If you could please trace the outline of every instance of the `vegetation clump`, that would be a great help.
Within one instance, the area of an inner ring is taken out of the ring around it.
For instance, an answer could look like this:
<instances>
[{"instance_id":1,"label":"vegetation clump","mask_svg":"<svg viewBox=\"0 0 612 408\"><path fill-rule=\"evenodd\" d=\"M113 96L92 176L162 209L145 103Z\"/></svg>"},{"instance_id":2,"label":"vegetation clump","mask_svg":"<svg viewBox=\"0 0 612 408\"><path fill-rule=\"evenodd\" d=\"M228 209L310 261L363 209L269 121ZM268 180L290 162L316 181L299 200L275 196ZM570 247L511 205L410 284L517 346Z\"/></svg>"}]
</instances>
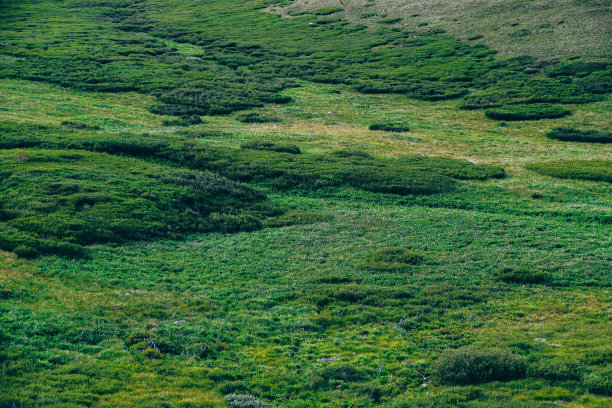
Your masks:
<instances>
[{"instance_id":1,"label":"vegetation clump","mask_svg":"<svg viewBox=\"0 0 612 408\"><path fill-rule=\"evenodd\" d=\"M593 143L612 143L612 133L608 132L601 132L593 130L582 130L570 128L559 127L548 132L546 136L549 138L564 141L584 142Z\"/></svg>"},{"instance_id":2,"label":"vegetation clump","mask_svg":"<svg viewBox=\"0 0 612 408\"><path fill-rule=\"evenodd\" d=\"M477 384L493 381L506 381L523 378L527 370L527 363L525 358L513 354L507 350L499 349L482 349L474 347L464 347L446 351L437 359L432 367L433 376L440 382L444 384L460 385Z\"/></svg>"},{"instance_id":3,"label":"vegetation clump","mask_svg":"<svg viewBox=\"0 0 612 408\"><path fill-rule=\"evenodd\" d=\"M241 149L249 149L256 150L271 151L281 153L297 154L301 154L301 150L298 146L286 144L280 144L269 142L253 141L252 141L241 144Z\"/></svg>"},{"instance_id":4,"label":"vegetation clump","mask_svg":"<svg viewBox=\"0 0 612 408\"><path fill-rule=\"evenodd\" d=\"M189 126L203 123L200 116L194 115L184 115L177 119L165 120L161 123L165 126Z\"/></svg>"},{"instance_id":5,"label":"vegetation clump","mask_svg":"<svg viewBox=\"0 0 612 408\"><path fill-rule=\"evenodd\" d=\"M237 117L238 121L245 123L272 123L279 122L281 121L277 118L266 116L260 114L255 112L248 113L242 114Z\"/></svg>"},{"instance_id":6,"label":"vegetation clump","mask_svg":"<svg viewBox=\"0 0 612 408\"><path fill-rule=\"evenodd\" d=\"M396 132L400 133L403 132L408 132L409 130L409 126L407 125L402 124L384 123L375 123L369 126L369 130L376 131Z\"/></svg>"},{"instance_id":7,"label":"vegetation clump","mask_svg":"<svg viewBox=\"0 0 612 408\"><path fill-rule=\"evenodd\" d=\"M528 164L526 168L541 174L554 177L566 179L572 179L598 181L612 183L612 160L557 160Z\"/></svg>"},{"instance_id":8,"label":"vegetation clump","mask_svg":"<svg viewBox=\"0 0 612 408\"><path fill-rule=\"evenodd\" d=\"M498 275L500 280L507 283L530 284L539 284L548 282L549 278L547 274L539 270L526 267L508 267L501 270Z\"/></svg>"},{"instance_id":9,"label":"vegetation clump","mask_svg":"<svg viewBox=\"0 0 612 408\"><path fill-rule=\"evenodd\" d=\"M603 370L595 371L584 376L583 382L590 392L601 395L612 396L612 369L608 368Z\"/></svg>"},{"instance_id":10,"label":"vegetation clump","mask_svg":"<svg viewBox=\"0 0 612 408\"><path fill-rule=\"evenodd\" d=\"M375 271L385 272L390 271L398 272L407 270L413 265L418 265L424 261L424 256L415 252L399 247L387 247L374 252L367 257L363 266L368 269Z\"/></svg>"},{"instance_id":11,"label":"vegetation clump","mask_svg":"<svg viewBox=\"0 0 612 408\"><path fill-rule=\"evenodd\" d=\"M571 111L560 106L539 103L537 104L515 105L508 105L497 108L490 108L485 111L485 116L491 119L510 121L515 121L534 120L560 118L571 114Z\"/></svg>"},{"instance_id":12,"label":"vegetation clump","mask_svg":"<svg viewBox=\"0 0 612 408\"><path fill-rule=\"evenodd\" d=\"M327 6L329 7L325 7L317 9L313 11L312 12L313 15L321 16L328 15L339 12L344 10L345 9L341 6Z\"/></svg>"},{"instance_id":13,"label":"vegetation clump","mask_svg":"<svg viewBox=\"0 0 612 408\"><path fill-rule=\"evenodd\" d=\"M235 231L258 229L266 216L278 215L280 211L264 204L266 194L209 172L173 169L136 159L122 158L100 153L59 150L30 151L20 150L0 150L0 172L3 176L0 186L0 211L3 217L0 226L0 249L16 252L21 257L35 257L38 252L67 254L78 252L81 245L175 235L192 231Z\"/></svg>"}]
</instances>

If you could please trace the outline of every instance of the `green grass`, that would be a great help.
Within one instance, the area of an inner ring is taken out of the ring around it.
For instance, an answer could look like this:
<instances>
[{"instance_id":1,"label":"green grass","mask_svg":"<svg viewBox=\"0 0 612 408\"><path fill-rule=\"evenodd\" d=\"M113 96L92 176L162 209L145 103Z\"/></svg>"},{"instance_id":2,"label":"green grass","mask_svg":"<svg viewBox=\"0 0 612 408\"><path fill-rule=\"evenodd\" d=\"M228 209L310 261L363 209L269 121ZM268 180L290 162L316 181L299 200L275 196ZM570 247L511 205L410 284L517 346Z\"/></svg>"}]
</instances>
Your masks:
<instances>
[{"instance_id":1,"label":"green grass","mask_svg":"<svg viewBox=\"0 0 612 408\"><path fill-rule=\"evenodd\" d=\"M558 161L552 161L529 164L527 168L544 175L561 178L587 180L599 181L612 183L612 160L560 160Z\"/></svg>"},{"instance_id":2,"label":"green grass","mask_svg":"<svg viewBox=\"0 0 612 408\"><path fill-rule=\"evenodd\" d=\"M609 63L596 57L607 37L596 34L604 13L570 21L556 29L566 48L561 54L544 26L536 32L532 26L602 8L597 2L559 3L525 13L519 2L464 5L444 35L436 22L459 4L453 1L427 11L418 3L352 2L327 17L300 12L301 3L219 0L208 2L114 1L9 2L0 6L3 19L0 44L0 236L5 244L0 253L0 407L218 407L271 404L288 408L352 406L369 407L548 407L554 405L605 407L610 406L610 227L612 218L609 182L583 178L605 176L612 150L603 143L565 143L547 136L560 127L586 137L610 133ZM534 121L486 120L485 109L535 109L540 104L556 104L573 115ZM410 132L369 130L372 124L410 126ZM460 37L484 35L465 44L450 34L461 24ZM509 58L517 50L536 50L532 57ZM274 16L283 6L295 11L289 19ZM339 5L316 0L307 10ZM367 26L350 24L357 9ZM391 25L375 22L399 15L404 19ZM552 63L538 53L562 57ZM518 26L507 17L521 15Z\"/></svg>"}]
</instances>

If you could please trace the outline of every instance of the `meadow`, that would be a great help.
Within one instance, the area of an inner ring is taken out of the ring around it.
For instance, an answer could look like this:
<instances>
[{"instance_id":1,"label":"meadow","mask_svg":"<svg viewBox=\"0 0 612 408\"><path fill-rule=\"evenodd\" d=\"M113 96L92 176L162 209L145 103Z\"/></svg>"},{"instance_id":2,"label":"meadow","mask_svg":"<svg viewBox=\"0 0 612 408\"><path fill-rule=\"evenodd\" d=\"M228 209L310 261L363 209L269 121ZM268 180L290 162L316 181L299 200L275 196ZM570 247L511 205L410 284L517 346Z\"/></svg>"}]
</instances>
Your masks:
<instances>
[{"instance_id":1,"label":"meadow","mask_svg":"<svg viewBox=\"0 0 612 408\"><path fill-rule=\"evenodd\" d=\"M0 9L0 407L136 407L163 408L246 407L608 407L612 402L611 294L612 234L611 62L603 53L605 35L590 43L577 36L570 55L559 53L548 59L530 52L542 36L527 34L510 47L498 33L482 31L483 38L466 40L447 19L449 7L421 13L426 24L405 24L411 14L391 2L354 2L345 7L332 2L233 0L196 1L42 0L29 2L6 1ZM599 5L594 2L563 2L567 16L581 16ZM570 24L567 33L576 33L591 18ZM378 14L363 17L368 3ZM518 6L504 10L518 19ZM564 48L552 41L547 51Z\"/></svg>"}]
</instances>

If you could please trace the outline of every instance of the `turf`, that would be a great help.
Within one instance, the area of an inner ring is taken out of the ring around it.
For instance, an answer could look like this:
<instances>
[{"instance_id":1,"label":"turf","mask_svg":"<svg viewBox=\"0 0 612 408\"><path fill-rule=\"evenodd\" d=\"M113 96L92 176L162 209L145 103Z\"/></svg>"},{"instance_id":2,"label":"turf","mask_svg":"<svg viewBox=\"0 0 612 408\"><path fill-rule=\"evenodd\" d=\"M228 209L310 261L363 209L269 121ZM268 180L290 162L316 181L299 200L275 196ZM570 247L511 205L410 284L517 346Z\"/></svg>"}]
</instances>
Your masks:
<instances>
[{"instance_id":1,"label":"turf","mask_svg":"<svg viewBox=\"0 0 612 408\"><path fill-rule=\"evenodd\" d=\"M469 4L457 12L456 1L425 10L425 3L358 2L324 3L215 0L204 5L196 1L5 1L0 7L0 280L0 407L341 407L535 407L566 406L603 407L610 406L610 284L612 206L608 176L610 144L592 142L610 133L609 65L599 22L607 13L584 17L587 10L602 10L598 2L551 3L525 13L519 2ZM547 113L548 107L572 114L535 120L490 120L486 110ZM554 29L554 42L545 27L534 31L532 23L555 15L568 21ZM436 21L448 20L448 9L458 13L445 34ZM504 38L507 32L530 29L529 35ZM569 133L572 144L550 136ZM497 31L491 22L505 20Z\"/></svg>"}]
</instances>

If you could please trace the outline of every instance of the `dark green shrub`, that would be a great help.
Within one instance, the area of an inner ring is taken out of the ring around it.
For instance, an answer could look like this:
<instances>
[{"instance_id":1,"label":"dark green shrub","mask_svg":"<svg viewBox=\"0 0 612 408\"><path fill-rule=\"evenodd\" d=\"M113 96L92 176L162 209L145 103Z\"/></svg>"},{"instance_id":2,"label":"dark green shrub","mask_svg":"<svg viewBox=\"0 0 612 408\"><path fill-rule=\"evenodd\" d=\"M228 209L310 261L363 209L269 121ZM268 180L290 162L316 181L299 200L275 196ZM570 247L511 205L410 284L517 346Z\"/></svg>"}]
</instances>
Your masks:
<instances>
[{"instance_id":1,"label":"dark green shrub","mask_svg":"<svg viewBox=\"0 0 612 408\"><path fill-rule=\"evenodd\" d=\"M256 397L250 394L230 394L225 397L225 400L228 406L234 408L250 408L271 407L272 404L262 401Z\"/></svg>"},{"instance_id":2,"label":"dark green shrub","mask_svg":"<svg viewBox=\"0 0 612 408\"><path fill-rule=\"evenodd\" d=\"M383 123L376 123L369 126L369 130L375 131L398 132L408 132L410 128L406 125L401 124Z\"/></svg>"},{"instance_id":3,"label":"dark green shrub","mask_svg":"<svg viewBox=\"0 0 612 408\"><path fill-rule=\"evenodd\" d=\"M62 121L60 125L65 126L71 129L82 130L98 130L102 129L99 126L95 125L89 125L84 123L69 121Z\"/></svg>"},{"instance_id":4,"label":"dark green shrub","mask_svg":"<svg viewBox=\"0 0 612 408\"><path fill-rule=\"evenodd\" d=\"M237 116L237 120L243 123L268 123L279 122L281 121L277 118L266 116L264 116L258 113L248 113Z\"/></svg>"},{"instance_id":5,"label":"dark green shrub","mask_svg":"<svg viewBox=\"0 0 612 408\"><path fill-rule=\"evenodd\" d=\"M591 130L581 130L570 128L563 128L559 127L554 129L547 133L548 138L564 141L586 142L597 143L612 143L612 133L608 133Z\"/></svg>"},{"instance_id":6,"label":"dark green shrub","mask_svg":"<svg viewBox=\"0 0 612 408\"><path fill-rule=\"evenodd\" d=\"M526 105L507 105L502 107L487 109L485 112L485 116L490 119L512 121L534 120L558 118L566 116L571 114L571 111L560 106L545 104L528 104Z\"/></svg>"},{"instance_id":7,"label":"dark green shrub","mask_svg":"<svg viewBox=\"0 0 612 408\"><path fill-rule=\"evenodd\" d=\"M559 178L598 181L602 181L612 183L612 160L559 160L528 164L526 168L541 174Z\"/></svg>"},{"instance_id":8,"label":"dark green shrub","mask_svg":"<svg viewBox=\"0 0 612 408\"><path fill-rule=\"evenodd\" d=\"M300 148L294 145L278 144L270 142L251 141L242 144L240 149L250 149L257 150L272 151L282 153L297 154L301 154Z\"/></svg>"},{"instance_id":9,"label":"dark green shrub","mask_svg":"<svg viewBox=\"0 0 612 408\"><path fill-rule=\"evenodd\" d=\"M387 247L379 250L369 255L363 265L365 268L376 271L405 271L412 265L417 265L423 262L424 258L422 255L399 247Z\"/></svg>"},{"instance_id":10,"label":"dark green shrub","mask_svg":"<svg viewBox=\"0 0 612 408\"><path fill-rule=\"evenodd\" d=\"M432 367L432 373L435 379L441 383L457 385L478 384L493 381L505 381L522 378L526 375L527 364L525 359L506 350L498 349L485 349L473 347L464 347L457 349L445 351L434 363Z\"/></svg>"},{"instance_id":11,"label":"dark green shrub","mask_svg":"<svg viewBox=\"0 0 612 408\"><path fill-rule=\"evenodd\" d=\"M313 15L320 15L318 16L329 15L338 12L342 11L345 9L343 7L339 6L328 6L330 7L325 7L317 9L313 11L312 12Z\"/></svg>"},{"instance_id":12,"label":"dark green shrub","mask_svg":"<svg viewBox=\"0 0 612 408\"><path fill-rule=\"evenodd\" d=\"M398 17L394 18L387 18L376 21L380 24L393 24L402 21L402 18Z\"/></svg>"},{"instance_id":13,"label":"dark green shrub","mask_svg":"<svg viewBox=\"0 0 612 408\"><path fill-rule=\"evenodd\" d=\"M549 278L547 274L543 272L538 270L525 267L508 267L503 269L499 272L498 276L500 280L507 283L530 284L535 284L544 283L548 282Z\"/></svg>"},{"instance_id":14,"label":"dark green shrub","mask_svg":"<svg viewBox=\"0 0 612 408\"><path fill-rule=\"evenodd\" d=\"M590 392L601 395L612 396L612 369L608 368L600 371L593 372L584 376L583 381L584 384Z\"/></svg>"},{"instance_id":15,"label":"dark green shrub","mask_svg":"<svg viewBox=\"0 0 612 408\"><path fill-rule=\"evenodd\" d=\"M200 116L194 115L184 115L177 119L169 120L165 120L161 123L165 126L187 126L199 124L203 123Z\"/></svg>"},{"instance_id":16,"label":"dark green shrub","mask_svg":"<svg viewBox=\"0 0 612 408\"><path fill-rule=\"evenodd\" d=\"M585 372L585 367L580 361L572 360L564 360L554 359L556 360L543 361L530 367L529 372L529 376L536 378L544 378L553 381L565 381L567 380L578 381L582 379Z\"/></svg>"},{"instance_id":17,"label":"dark green shrub","mask_svg":"<svg viewBox=\"0 0 612 408\"><path fill-rule=\"evenodd\" d=\"M39 256L39 251L35 248L23 245L19 245L13 249L13 251L18 257L22 258L31 259L35 258Z\"/></svg>"}]
</instances>

